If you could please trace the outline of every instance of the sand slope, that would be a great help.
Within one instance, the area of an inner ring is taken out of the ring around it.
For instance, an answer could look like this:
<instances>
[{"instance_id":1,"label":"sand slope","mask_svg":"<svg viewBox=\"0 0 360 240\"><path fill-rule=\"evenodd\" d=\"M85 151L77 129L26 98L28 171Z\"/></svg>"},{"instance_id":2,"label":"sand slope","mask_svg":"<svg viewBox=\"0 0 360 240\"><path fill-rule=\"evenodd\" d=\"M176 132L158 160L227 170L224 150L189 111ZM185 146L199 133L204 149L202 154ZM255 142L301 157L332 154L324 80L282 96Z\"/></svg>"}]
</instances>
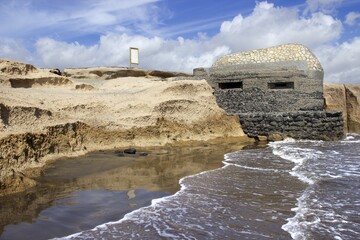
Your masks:
<instances>
[{"instance_id":1,"label":"sand slope","mask_svg":"<svg viewBox=\"0 0 360 240\"><path fill-rule=\"evenodd\" d=\"M0 60L0 186L1 194L5 194L33 186L36 182L30 178L33 172L28 170L43 166L47 160L64 155L74 155L93 150L127 146L156 146L180 141L205 140L229 136L247 140L236 117L227 116L217 105L210 86L203 80L186 80L186 75L156 71L132 70L121 68L72 69L62 76L51 73L46 69L38 69L30 65L7 60ZM175 76L182 76L180 81Z\"/></svg>"}]
</instances>

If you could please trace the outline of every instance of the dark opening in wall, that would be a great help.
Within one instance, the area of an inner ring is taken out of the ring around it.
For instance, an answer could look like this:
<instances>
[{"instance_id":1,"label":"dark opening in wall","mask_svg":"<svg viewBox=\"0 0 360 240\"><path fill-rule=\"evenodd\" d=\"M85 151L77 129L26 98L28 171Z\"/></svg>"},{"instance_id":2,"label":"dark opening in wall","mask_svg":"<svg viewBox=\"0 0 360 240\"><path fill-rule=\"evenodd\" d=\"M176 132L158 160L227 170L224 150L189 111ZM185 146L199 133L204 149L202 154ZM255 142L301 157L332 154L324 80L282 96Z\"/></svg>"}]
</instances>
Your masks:
<instances>
[{"instance_id":1,"label":"dark opening in wall","mask_svg":"<svg viewBox=\"0 0 360 240\"><path fill-rule=\"evenodd\" d=\"M220 89L242 89L243 87L243 83L241 82L225 82L223 83L219 83L218 85Z\"/></svg>"},{"instance_id":2,"label":"dark opening in wall","mask_svg":"<svg viewBox=\"0 0 360 240\"><path fill-rule=\"evenodd\" d=\"M271 89L294 89L294 82L276 82L272 83L268 83L268 88Z\"/></svg>"}]
</instances>

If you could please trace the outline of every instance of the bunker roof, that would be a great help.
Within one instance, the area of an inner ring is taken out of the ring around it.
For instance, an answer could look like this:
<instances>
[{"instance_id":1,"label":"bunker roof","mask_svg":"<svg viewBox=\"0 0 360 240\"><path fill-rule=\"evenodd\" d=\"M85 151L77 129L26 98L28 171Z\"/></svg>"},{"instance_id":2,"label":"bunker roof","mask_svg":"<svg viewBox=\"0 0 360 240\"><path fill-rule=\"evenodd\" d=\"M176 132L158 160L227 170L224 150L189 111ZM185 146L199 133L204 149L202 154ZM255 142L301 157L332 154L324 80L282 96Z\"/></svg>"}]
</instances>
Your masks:
<instances>
[{"instance_id":1,"label":"bunker roof","mask_svg":"<svg viewBox=\"0 0 360 240\"><path fill-rule=\"evenodd\" d=\"M222 67L235 65L258 64L270 63L291 62L301 61L306 63L308 70L323 71L323 69L319 61L315 56L309 49L304 46L300 44L286 44L268 48L258 49L250 51L242 52L226 55L222 57L215 62L212 67Z\"/></svg>"}]
</instances>

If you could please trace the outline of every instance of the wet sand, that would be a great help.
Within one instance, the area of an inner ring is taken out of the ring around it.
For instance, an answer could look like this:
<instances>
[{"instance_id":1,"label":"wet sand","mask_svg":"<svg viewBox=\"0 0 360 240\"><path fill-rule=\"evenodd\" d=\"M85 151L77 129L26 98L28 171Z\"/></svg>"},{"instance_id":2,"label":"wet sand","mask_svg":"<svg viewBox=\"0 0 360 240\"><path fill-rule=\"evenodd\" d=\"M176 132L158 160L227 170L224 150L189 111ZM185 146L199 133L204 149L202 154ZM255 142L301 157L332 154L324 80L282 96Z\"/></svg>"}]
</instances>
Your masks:
<instances>
[{"instance_id":1,"label":"wet sand","mask_svg":"<svg viewBox=\"0 0 360 240\"><path fill-rule=\"evenodd\" d=\"M225 153L242 149L245 145L234 140L204 142L185 145L137 149L148 154L147 156L133 155L120 156L116 151L101 151L90 153L82 157L58 160L48 165L41 177L36 180L40 182L39 186L27 192L0 198L0 239L27 239L30 235L32 239L46 239L63 236L89 229L106 222L119 220L127 213L144 206L150 205L152 199L168 196L180 190L179 181L182 177L223 166L223 158Z\"/></svg>"}]
</instances>

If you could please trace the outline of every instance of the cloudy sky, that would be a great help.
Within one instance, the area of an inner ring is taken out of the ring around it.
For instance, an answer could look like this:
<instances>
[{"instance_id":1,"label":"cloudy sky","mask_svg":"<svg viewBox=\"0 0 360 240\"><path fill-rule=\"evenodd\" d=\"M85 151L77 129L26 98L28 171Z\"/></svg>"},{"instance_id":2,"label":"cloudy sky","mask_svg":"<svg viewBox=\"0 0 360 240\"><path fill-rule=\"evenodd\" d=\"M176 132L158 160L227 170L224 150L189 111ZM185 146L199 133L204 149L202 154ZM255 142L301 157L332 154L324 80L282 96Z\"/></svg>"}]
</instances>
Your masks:
<instances>
[{"instance_id":1,"label":"cloudy sky","mask_svg":"<svg viewBox=\"0 0 360 240\"><path fill-rule=\"evenodd\" d=\"M301 43L310 49L320 60L325 70L325 82L360 83L360 0L270 0L266 1L236 0L75 0L0 0L0 58L7 58L30 63L40 67L55 67L60 68L90 66L129 66L129 47L138 47L140 51L140 66L144 68L183 71L191 72L194 67L209 67L216 59L225 54L288 43Z\"/></svg>"}]
</instances>

